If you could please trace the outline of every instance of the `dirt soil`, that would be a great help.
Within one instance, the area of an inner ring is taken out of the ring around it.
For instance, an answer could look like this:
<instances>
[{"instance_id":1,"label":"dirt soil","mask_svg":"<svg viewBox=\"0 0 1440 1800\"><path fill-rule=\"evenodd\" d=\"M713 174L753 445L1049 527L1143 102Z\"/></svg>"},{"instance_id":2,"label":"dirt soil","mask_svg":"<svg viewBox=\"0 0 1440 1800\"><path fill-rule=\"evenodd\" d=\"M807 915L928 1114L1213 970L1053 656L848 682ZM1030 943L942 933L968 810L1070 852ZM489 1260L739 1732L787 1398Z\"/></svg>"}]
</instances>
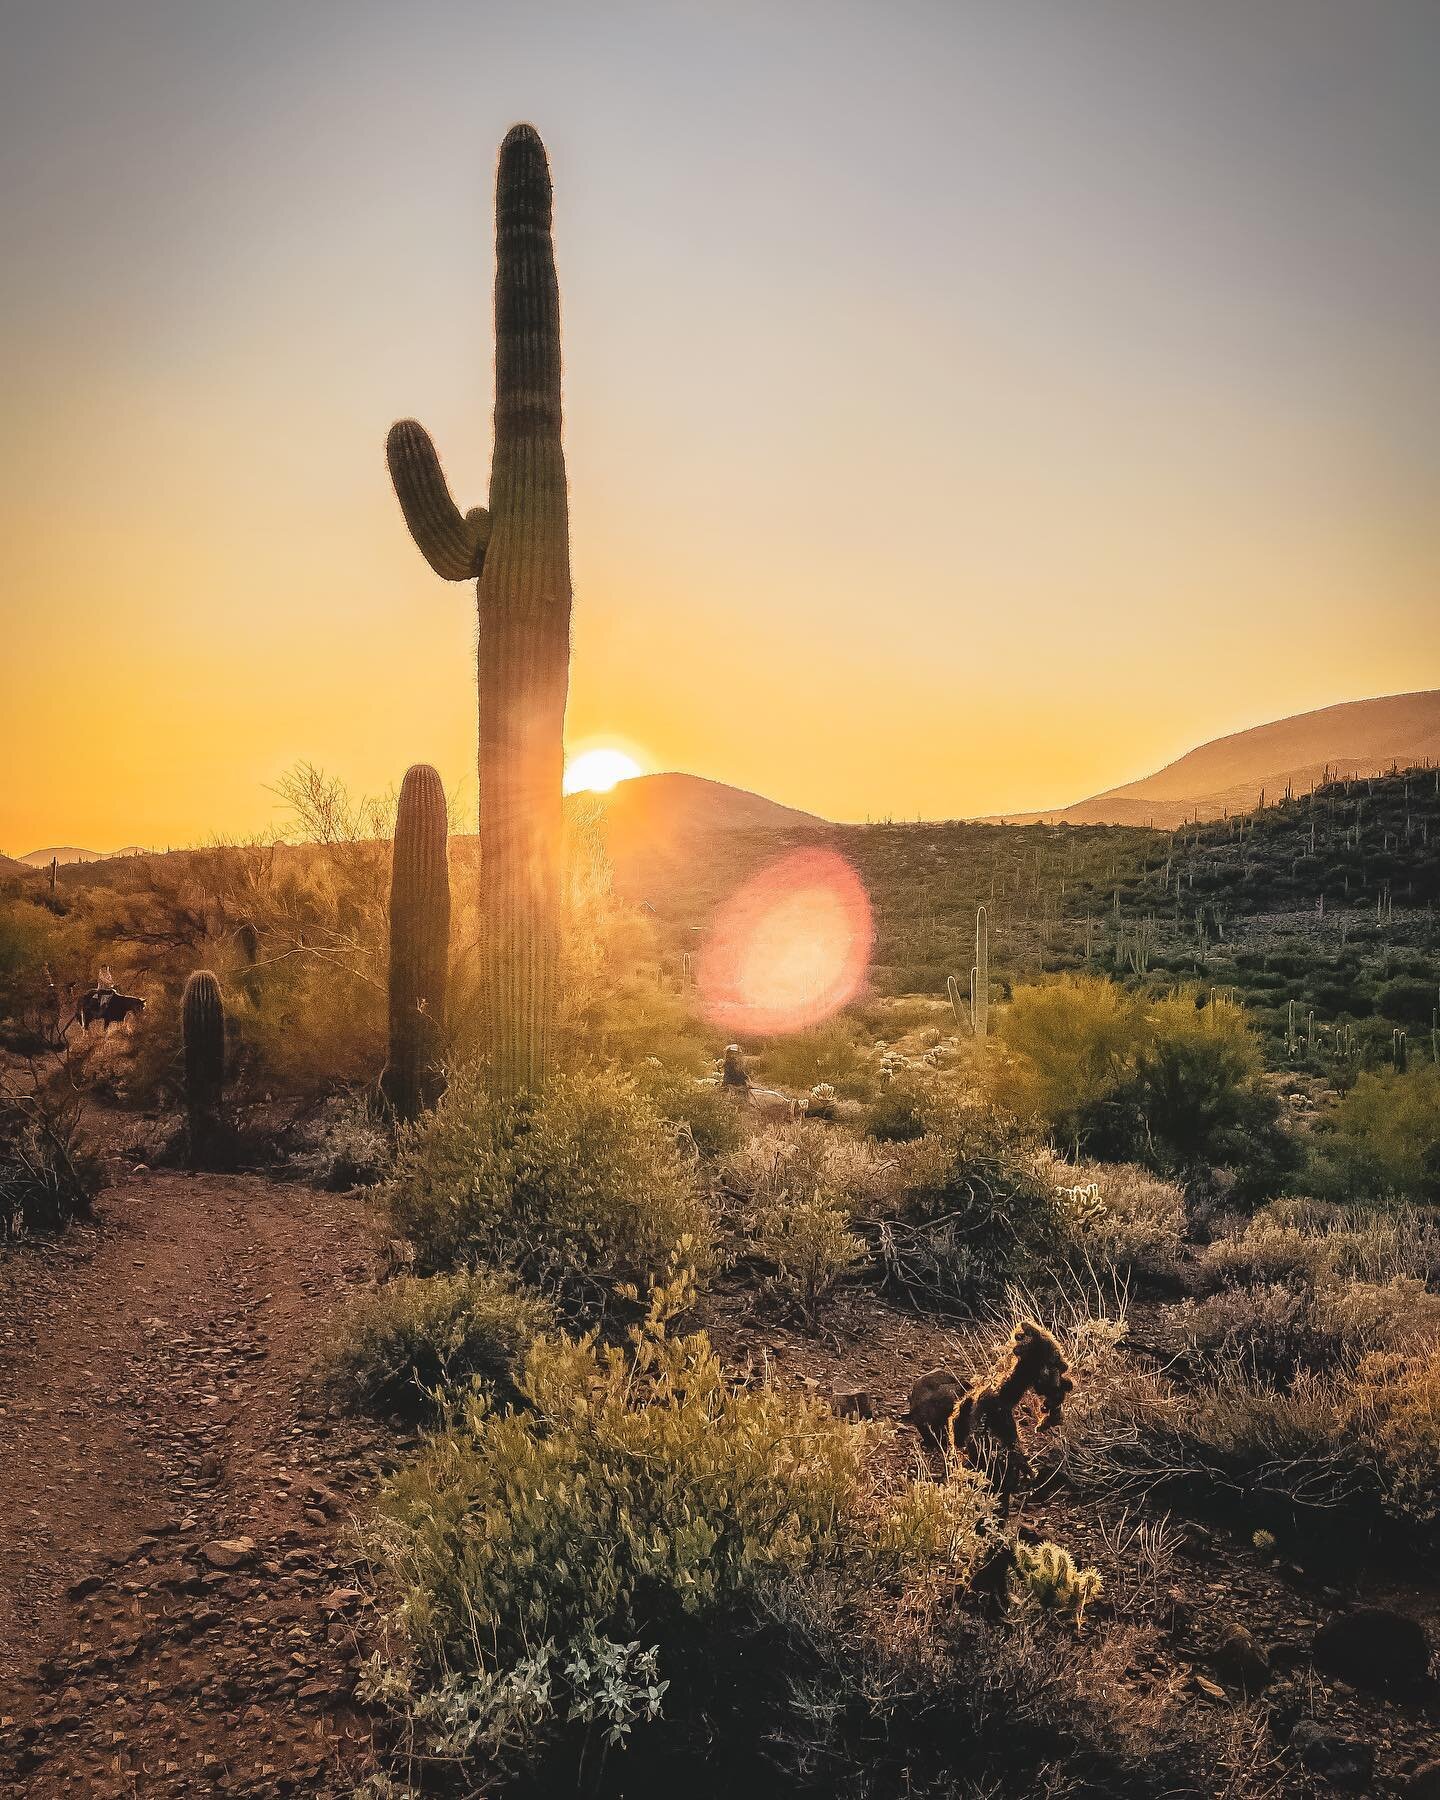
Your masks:
<instances>
[{"instance_id":1,"label":"dirt soil","mask_svg":"<svg viewBox=\"0 0 1440 1800\"><path fill-rule=\"evenodd\" d=\"M0 1255L0 1793L32 1796L327 1795L349 1793L371 1760L371 1725L351 1697L372 1609L351 1526L398 1447L394 1436L337 1414L316 1373L338 1299L372 1272L363 1201L254 1177L138 1172L105 1191L97 1225Z\"/></svg>"}]
</instances>

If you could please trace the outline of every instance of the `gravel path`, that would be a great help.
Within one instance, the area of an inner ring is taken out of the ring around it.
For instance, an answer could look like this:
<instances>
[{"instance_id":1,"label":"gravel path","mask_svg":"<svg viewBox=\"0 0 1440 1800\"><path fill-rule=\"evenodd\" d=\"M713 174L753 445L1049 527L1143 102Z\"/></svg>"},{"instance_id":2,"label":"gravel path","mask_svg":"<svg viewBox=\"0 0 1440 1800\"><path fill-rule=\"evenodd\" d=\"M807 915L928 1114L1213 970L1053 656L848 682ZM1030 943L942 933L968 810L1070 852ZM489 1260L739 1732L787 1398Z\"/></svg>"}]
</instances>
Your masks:
<instances>
[{"instance_id":1,"label":"gravel path","mask_svg":"<svg viewBox=\"0 0 1440 1800\"><path fill-rule=\"evenodd\" d=\"M358 1201L249 1177L137 1173L102 1196L100 1225L47 1248L23 1247L0 1258L0 1792L33 1795L347 1794L369 1758L370 1726L350 1697L370 1607L350 1530L396 1441L332 1412L314 1374L338 1299L371 1273L363 1209Z\"/></svg>"}]
</instances>

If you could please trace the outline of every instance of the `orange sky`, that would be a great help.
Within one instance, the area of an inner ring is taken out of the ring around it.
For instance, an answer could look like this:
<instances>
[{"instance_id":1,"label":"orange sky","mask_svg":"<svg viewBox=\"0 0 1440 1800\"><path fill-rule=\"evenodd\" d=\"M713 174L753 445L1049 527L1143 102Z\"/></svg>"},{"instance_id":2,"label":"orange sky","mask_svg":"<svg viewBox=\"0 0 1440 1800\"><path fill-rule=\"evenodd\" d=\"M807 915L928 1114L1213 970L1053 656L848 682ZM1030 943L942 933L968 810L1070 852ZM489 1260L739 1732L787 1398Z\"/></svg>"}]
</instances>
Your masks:
<instances>
[{"instance_id":1,"label":"orange sky","mask_svg":"<svg viewBox=\"0 0 1440 1800\"><path fill-rule=\"evenodd\" d=\"M0 151L19 174L0 200L0 320L9 364L0 440L0 849L178 843L274 828L270 784L302 757L373 793L425 759L473 796L473 596L432 576L408 541L384 476L384 430L410 412L431 427L463 506L483 499L489 446L489 193L497 141L515 117L537 122L555 162L576 588L571 740L621 738L656 768L692 769L837 818L992 813L1066 802L1148 771L1209 736L1339 700L1440 685L1439 223L1432 179L1440 142L1427 76L1440 52L1440 13L1398 0L1378 12L1317 0L889 5L346 5L24 5L0 79Z\"/></svg>"}]
</instances>

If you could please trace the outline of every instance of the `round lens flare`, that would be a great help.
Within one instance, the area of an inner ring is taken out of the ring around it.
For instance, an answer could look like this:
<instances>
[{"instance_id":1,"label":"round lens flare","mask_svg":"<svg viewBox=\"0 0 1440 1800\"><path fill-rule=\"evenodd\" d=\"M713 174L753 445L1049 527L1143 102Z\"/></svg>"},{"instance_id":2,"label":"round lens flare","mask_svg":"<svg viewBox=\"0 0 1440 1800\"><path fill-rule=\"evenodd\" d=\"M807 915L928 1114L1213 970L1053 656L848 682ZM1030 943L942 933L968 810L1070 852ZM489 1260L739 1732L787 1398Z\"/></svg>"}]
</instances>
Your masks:
<instances>
[{"instance_id":1,"label":"round lens flare","mask_svg":"<svg viewBox=\"0 0 1440 1800\"><path fill-rule=\"evenodd\" d=\"M566 764L563 779L563 792L567 795L583 792L610 792L618 782L642 775L641 766L633 757L618 748L602 746L580 752Z\"/></svg>"},{"instance_id":2,"label":"round lens flare","mask_svg":"<svg viewBox=\"0 0 1440 1800\"><path fill-rule=\"evenodd\" d=\"M858 874L845 858L830 849L805 849L788 854L753 877L722 906L712 924L697 962L697 982L705 1015L711 1023L733 1034L768 1035L797 1031L824 1020L854 998L866 976L874 935L870 901Z\"/></svg>"}]
</instances>

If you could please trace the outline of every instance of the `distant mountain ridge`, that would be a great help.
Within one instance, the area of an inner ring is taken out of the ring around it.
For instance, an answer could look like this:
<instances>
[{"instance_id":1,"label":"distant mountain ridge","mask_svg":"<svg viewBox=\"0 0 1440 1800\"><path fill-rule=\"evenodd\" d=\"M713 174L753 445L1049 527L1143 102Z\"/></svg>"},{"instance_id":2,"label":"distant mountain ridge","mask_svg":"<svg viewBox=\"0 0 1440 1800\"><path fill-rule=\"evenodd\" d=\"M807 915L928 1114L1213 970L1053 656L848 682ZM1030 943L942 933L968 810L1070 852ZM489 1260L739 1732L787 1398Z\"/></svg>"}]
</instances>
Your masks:
<instances>
[{"instance_id":1,"label":"distant mountain ridge","mask_svg":"<svg viewBox=\"0 0 1440 1800\"><path fill-rule=\"evenodd\" d=\"M1191 819L1207 820L1254 808L1263 792L1270 801L1282 797L1287 786L1299 794L1329 777L1375 775L1399 767L1440 762L1440 689L1338 704L1234 733L1201 745L1151 775L1060 809L1002 816L1007 823L1120 824L1169 828Z\"/></svg>"},{"instance_id":2,"label":"distant mountain ridge","mask_svg":"<svg viewBox=\"0 0 1440 1800\"><path fill-rule=\"evenodd\" d=\"M12 860L33 868L45 868L55 861L63 866L79 862L107 861L117 858L146 854L143 846L131 845L112 852L101 852L70 846L57 846L32 851Z\"/></svg>"}]
</instances>

